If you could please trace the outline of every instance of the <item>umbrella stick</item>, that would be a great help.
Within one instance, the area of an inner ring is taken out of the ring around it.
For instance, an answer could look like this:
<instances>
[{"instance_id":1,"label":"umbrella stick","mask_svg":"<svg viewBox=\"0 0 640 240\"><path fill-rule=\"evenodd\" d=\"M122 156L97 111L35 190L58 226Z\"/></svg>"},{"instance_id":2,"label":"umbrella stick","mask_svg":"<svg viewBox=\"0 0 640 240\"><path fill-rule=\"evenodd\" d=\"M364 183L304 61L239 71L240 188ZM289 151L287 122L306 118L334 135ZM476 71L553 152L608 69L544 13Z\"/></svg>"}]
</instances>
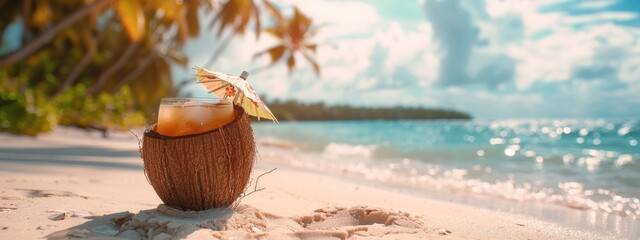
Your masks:
<instances>
[{"instance_id":1,"label":"umbrella stick","mask_svg":"<svg viewBox=\"0 0 640 240\"><path fill-rule=\"evenodd\" d=\"M238 89L234 87L234 91L235 89L237 92L237 93L234 98L233 101L234 105L236 103L239 98L242 93L243 95L243 92L242 91L238 91L236 90Z\"/></svg>"},{"instance_id":2,"label":"umbrella stick","mask_svg":"<svg viewBox=\"0 0 640 240\"><path fill-rule=\"evenodd\" d=\"M241 107L244 101L244 97L242 98L240 98L240 105ZM244 92L239 93L244 95Z\"/></svg>"}]
</instances>

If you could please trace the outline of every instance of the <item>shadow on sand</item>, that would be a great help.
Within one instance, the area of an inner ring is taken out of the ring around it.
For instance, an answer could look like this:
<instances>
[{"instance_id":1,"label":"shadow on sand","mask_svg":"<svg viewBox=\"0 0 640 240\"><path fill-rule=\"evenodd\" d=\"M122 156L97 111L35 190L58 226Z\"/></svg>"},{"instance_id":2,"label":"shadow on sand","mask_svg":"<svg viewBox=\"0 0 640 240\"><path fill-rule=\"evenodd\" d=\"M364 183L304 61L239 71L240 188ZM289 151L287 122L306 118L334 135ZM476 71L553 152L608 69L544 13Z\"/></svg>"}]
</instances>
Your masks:
<instances>
[{"instance_id":1,"label":"shadow on sand","mask_svg":"<svg viewBox=\"0 0 640 240\"><path fill-rule=\"evenodd\" d=\"M142 161L130 162L121 162L125 158L139 158L139 151L131 151L115 150L103 148L83 147L77 147L51 148L0 148L0 162L19 164L32 164L40 167L49 166L77 166L103 168L114 168L130 170L142 170Z\"/></svg>"}]
</instances>

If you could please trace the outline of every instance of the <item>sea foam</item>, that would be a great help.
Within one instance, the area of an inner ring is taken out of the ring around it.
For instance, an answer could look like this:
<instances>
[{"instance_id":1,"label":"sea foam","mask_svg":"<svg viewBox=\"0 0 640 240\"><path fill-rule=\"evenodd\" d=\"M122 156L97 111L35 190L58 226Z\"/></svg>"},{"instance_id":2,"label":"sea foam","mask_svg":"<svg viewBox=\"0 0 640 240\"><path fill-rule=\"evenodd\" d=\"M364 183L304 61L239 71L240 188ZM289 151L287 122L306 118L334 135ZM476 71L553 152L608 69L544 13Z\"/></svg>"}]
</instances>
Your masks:
<instances>
[{"instance_id":1,"label":"sea foam","mask_svg":"<svg viewBox=\"0 0 640 240\"><path fill-rule=\"evenodd\" d=\"M375 145L353 145L341 143L335 143L331 142L324 149L323 153L329 157L352 157L356 158L369 159L373 156L375 151L378 147Z\"/></svg>"}]
</instances>

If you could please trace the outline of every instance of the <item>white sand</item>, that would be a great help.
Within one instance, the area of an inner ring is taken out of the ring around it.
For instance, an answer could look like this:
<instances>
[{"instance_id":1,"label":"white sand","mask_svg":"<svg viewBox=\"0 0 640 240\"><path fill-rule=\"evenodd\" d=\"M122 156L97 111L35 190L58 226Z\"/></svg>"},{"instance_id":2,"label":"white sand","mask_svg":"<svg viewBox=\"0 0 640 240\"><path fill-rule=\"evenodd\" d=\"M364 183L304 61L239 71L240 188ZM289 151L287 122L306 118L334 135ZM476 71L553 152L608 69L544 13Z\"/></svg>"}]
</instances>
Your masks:
<instances>
[{"instance_id":1,"label":"white sand","mask_svg":"<svg viewBox=\"0 0 640 240\"><path fill-rule=\"evenodd\" d=\"M186 238L195 239L244 238L275 239L306 239L310 238L331 239L430 239L434 238L453 239L604 239L612 237L577 229L565 227L527 217L496 212L464 205L459 205L374 187L329 176L320 172L300 169L286 165L286 160L275 162L259 162L255 170L256 175L278 166L278 170L261 178L259 184L267 189L247 196L236 209L220 209L199 213L181 213L157 206L162 203L144 177L137 141L130 133L117 133L105 140L96 133L87 133L77 129L61 128L52 133L36 138L16 136L0 133L0 239L73 238L96 237L105 238L115 236L125 238L151 237L155 239ZM261 155L269 154L269 147L264 146L260 149Z\"/></svg>"}]
</instances>

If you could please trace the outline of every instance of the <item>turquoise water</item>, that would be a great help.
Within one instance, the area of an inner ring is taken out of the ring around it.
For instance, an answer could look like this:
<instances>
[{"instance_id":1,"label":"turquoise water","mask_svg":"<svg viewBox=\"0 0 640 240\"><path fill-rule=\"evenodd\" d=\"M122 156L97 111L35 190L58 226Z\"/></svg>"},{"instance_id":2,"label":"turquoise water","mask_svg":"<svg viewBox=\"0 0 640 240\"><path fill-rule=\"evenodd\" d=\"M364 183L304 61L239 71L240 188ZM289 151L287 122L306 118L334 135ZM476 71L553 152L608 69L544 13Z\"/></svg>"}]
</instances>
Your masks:
<instances>
[{"instance_id":1,"label":"turquoise water","mask_svg":"<svg viewBox=\"0 0 640 240\"><path fill-rule=\"evenodd\" d=\"M254 130L260 145L274 146L287 152L297 154L292 159L300 165L326 169L349 174L369 180L401 184L405 186L494 197L517 202L542 202L572 209L588 210L627 218L637 222L640 218L640 122L636 120L569 119L561 120L391 121L297 122L287 122L279 124L254 124Z\"/></svg>"}]
</instances>

